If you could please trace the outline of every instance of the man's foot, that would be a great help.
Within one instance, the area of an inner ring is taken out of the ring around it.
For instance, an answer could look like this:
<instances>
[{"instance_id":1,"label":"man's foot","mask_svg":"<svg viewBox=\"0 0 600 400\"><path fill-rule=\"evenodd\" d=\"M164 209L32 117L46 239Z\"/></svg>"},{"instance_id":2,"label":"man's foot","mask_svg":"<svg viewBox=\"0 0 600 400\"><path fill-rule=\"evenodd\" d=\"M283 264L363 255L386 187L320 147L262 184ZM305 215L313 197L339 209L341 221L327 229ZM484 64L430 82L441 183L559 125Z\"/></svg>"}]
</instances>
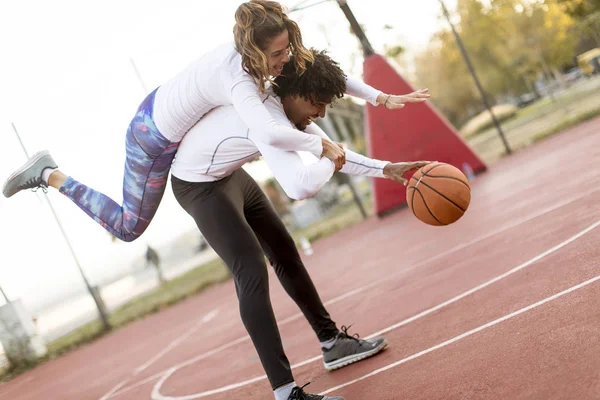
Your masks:
<instances>
[{"instance_id":1,"label":"man's foot","mask_svg":"<svg viewBox=\"0 0 600 400\"><path fill-rule=\"evenodd\" d=\"M387 341L382 337L366 340L359 339L358 335L352 336L348 335L348 328L342 326L342 331L338 334L336 343L329 349L323 348L323 360L325 368L330 371L341 368L374 355L378 353L387 346Z\"/></svg>"},{"instance_id":2,"label":"man's foot","mask_svg":"<svg viewBox=\"0 0 600 400\"><path fill-rule=\"evenodd\" d=\"M48 187L47 183L42 178L42 172L47 168L56 169L57 165L52 158L48 151L40 151L34 155L21 167L17 170L8 178L3 187L3 195L8 198L20 191L25 189L44 188Z\"/></svg>"},{"instance_id":3,"label":"man's foot","mask_svg":"<svg viewBox=\"0 0 600 400\"><path fill-rule=\"evenodd\" d=\"M288 400L344 400L344 398L339 396L331 397L310 394L303 392L303 388L309 384L307 384L301 387L297 387L297 386L293 388Z\"/></svg>"}]
</instances>

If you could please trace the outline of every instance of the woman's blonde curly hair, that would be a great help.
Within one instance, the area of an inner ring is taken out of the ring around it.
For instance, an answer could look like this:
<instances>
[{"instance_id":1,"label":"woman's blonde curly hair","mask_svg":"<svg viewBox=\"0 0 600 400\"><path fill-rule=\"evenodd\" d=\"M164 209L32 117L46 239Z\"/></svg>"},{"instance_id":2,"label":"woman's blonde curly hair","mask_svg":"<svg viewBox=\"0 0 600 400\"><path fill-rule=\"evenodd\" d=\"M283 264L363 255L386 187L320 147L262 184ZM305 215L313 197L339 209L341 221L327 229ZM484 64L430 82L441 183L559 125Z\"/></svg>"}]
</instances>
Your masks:
<instances>
[{"instance_id":1,"label":"woman's blonde curly hair","mask_svg":"<svg viewBox=\"0 0 600 400\"><path fill-rule=\"evenodd\" d=\"M233 30L236 47L242 58L242 66L247 73L256 79L260 92L264 93L267 80L273 82L269 70L268 58L263 51L267 46L269 41L287 30L289 34L290 50L294 57L296 71L300 76L306 69L306 63L315 61L313 55L304 47L300 30L297 24L286 15L282 6L277 1L257 0L251 0L240 5L236 11L235 16L236 23Z\"/></svg>"}]
</instances>

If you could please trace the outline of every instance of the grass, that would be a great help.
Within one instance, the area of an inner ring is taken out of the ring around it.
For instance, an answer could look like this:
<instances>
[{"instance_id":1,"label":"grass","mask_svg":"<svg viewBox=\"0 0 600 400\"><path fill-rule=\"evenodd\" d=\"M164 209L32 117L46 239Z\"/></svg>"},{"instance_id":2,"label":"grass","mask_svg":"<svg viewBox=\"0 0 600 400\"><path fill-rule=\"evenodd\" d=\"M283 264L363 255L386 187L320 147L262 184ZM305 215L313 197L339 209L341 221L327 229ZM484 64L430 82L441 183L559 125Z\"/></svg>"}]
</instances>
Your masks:
<instances>
[{"instance_id":1,"label":"grass","mask_svg":"<svg viewBox=\"0 0 600 400\"><path fill-rule=\"evenodd\" d=\"M517 151L539 140L550 136L584 121L600 115L600 77L583 82L565 91L554 101L548 98L542 100L519 111L518 116L502 124L502 129L512 149ZM468 138L468 142L484 161L489 164L493 163L505 155L505 149L495 129L491 128Z\"/></svg>"},{"instance_id":2,"label":"grass","mask_svg":"<svg viewBox=\"0 0 600 400\"><path fill-rule=\"evenodd\" d=\"M202 291L211 285L223 282L230 278L230 274L223 262L217 259L194 269L165 283L161 286L125 304L110 314L109 319L112 331L133 322L148 316ZM110 332L103 329L100 319L89 323L47 344L48 354L34 363L27 363L16 367L8 368L4 373L0 372L1 380L7 380L44 362L56 358L65 353L74 350L83 345L92 342Z\"/></svg>"},{"instance_id":3,"label":"grass","mask_svg":"<svg viewBox=\"0 0 600 400\"><path fill-rule=\"evenodd\" d=\"M521 118L532 114L539 115L544 115L557 109L564 107L577 101L581 98L584 98L597 91L594 89L586 89L582 84L576 85L568 89L564 92L555 96L554 99L549 95L543 99L534 103L531 105L520 110L517 117Z\"/></svg>"},{"instance_id":4,"label":"grass","mask_svg":"<svg viewBox=\"0 0 600 400\"><path fill-rule=\"evenodd\" d=\"M583 122L590 120L600 115L600 107L599 107L580 114L576 115L570 118L568 118L556 125L550 128L545 130L538 133L533 137L533 143L551 136Z\"/></svg>"}]
</instances>

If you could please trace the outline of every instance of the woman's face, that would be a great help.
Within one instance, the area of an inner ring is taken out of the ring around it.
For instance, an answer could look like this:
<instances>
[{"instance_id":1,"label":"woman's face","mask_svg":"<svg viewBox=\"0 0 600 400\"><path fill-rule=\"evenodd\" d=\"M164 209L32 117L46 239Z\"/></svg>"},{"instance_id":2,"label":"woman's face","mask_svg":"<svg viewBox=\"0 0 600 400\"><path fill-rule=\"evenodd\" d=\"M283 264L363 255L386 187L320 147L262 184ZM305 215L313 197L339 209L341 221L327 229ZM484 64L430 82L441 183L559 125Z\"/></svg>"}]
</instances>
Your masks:
<instances>
[{"instance_id":1,"label":"woman's face","mask_svg":"<svg viewBox=\"0 0 600 400\"><path fill-rule=\"evenodd\" d=\"M274 38L267 44L267 48L263 50L268 60L270 75L274 77L278 76L281 74L284 64L290 61L290 44L288 31L284 30L283 32Z\"/></svg>"}]
</instances>

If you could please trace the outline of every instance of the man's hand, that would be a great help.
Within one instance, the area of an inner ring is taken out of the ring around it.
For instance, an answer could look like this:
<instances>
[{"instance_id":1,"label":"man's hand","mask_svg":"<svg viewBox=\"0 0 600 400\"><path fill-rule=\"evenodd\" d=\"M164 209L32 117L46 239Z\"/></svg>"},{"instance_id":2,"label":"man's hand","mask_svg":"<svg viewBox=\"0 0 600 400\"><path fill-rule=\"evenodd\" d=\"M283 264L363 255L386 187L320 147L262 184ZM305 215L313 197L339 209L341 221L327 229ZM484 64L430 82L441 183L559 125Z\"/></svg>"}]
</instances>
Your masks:
<instances>
[{"instance_id":1,"label":"man's hand","mask_svg":"<svg viewBox=\"0 0 600 400\"><path fill-rule=\"evenodd\" d=\"M429 161L418 161L416 162L406 162L390 163L385 166L383 172L384 176L397 182L402 183L405 187L408 182L406 178L405 179L403 175L412 170L417 170L433 162Z\"/></svg>"},{"instance_id":2,"label":"man's hand","mask_svg":"<svg viewBox=\"0 0 600 400\"><path fill-rule=\"evenodd\" d=\"M428 89L420 89L416 91L409 94L403 95L393 95L381 93L377 98L377 103L383 105L389 109L399 109L404 107L408 103L418 103L426 101L430 96Z\"/></svg>"},{"instance_id":3,"label":"man's hand","mask_svg":"<svg viewBox=\"0 0 600 400\"><path fill-rule=\"evenodd\" d=\"M322 156L326 157L333 161L335 165L335 170L336 172L340 170L346 162L346 156L344 148L339 144L330 141L322 137L322 143L323 151Z\"/></svg>"}]
</instances>

